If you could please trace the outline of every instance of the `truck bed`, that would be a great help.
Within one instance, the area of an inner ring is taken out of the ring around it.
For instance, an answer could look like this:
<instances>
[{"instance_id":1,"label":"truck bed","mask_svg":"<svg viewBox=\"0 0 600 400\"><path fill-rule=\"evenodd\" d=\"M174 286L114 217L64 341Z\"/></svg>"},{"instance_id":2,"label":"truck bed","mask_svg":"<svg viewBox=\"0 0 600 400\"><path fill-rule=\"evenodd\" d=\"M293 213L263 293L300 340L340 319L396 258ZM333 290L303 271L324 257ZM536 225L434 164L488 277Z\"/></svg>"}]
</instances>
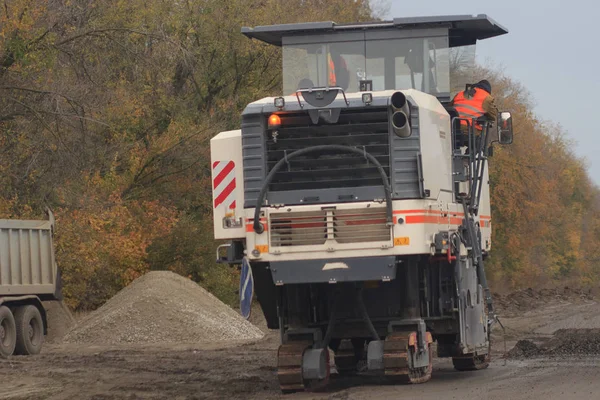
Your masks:
<instances>
[{"instance_id":1,"label":"truck bed","mask_svg":"<svg viewBox=\"0 0 600 400\"><path fill-rule=\"evenodd\" d=\"M52 237L54 220L51 212L49 221L37 220L12 220L0 219L0 296L45 295L51 295L55 293L56 287L57 268L55 260Z\"/></svg>"}]
</instances>

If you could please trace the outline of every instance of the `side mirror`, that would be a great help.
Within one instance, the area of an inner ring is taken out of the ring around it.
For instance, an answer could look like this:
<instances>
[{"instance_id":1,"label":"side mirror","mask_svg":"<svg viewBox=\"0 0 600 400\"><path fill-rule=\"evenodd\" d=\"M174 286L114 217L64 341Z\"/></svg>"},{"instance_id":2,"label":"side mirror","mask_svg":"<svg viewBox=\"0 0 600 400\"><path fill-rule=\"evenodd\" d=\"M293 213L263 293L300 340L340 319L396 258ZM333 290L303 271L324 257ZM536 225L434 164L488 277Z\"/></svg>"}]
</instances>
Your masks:
<instances>
[{"instance_id":1,"label":"side mirror","mask_svg":"<svg viewBox=\"0 0 600 400\"><path fill-rule=\"evenodd\" d=\"M498 142L503 145L512 144L513 140L513 135L512 116L510 112L500 112L498 118Z\"/></svg>"}]
</instances>

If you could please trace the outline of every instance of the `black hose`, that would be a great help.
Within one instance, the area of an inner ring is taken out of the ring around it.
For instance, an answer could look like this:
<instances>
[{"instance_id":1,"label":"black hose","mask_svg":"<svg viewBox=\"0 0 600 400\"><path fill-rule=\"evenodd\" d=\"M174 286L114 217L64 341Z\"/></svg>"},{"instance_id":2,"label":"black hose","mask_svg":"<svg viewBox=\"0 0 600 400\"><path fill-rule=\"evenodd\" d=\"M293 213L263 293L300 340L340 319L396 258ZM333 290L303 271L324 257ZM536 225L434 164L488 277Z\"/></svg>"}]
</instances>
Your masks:
<instances>
[{"instance_id":1,"label":"black hose","mask_svg":"<svg viewBox=\"0 0 600 400\"><path fill-rule=\"evenodd\" d=\"M332 336L336 318L336 310L338 295L337 290L334 294L333 303L330 311L329 320L326 332L320 347L324 349L327 349Z\"/></svg>"},{"instance_id":2,"label":"black hose","mask_svg":"<svg viewBox=\"0 0 600 400\"><path fill-rule=\"evenodd\" d=\"M379 341L380 339L379 335L376 330L369 316L362 296L363 292L363 288L357 289L357 297L358 305L365 323L366 323L369 330L372 336L375 341Z\"/></svg>"},{"instance_id":3,"label":"black hose","mask_svg":"<svg viewBox=\"0 0 600 400\"><path fill-rule=\"evenodd\" d=\"M377 167L383 182L386 200L387 224L391 226L393 223L393 215L391 189L387 174L377 159L365 151L354 147L339 145L321 145L310 147L295 151L279 161L275 165L266 177L262 188L257 199L254 216L253 228L256 233L260 234L264 232L264 227L260 222L260 211L269 185L280 168L294 158L308 153L322 151L338 151L354 153L363 156Z\"/></svg>"}]
</instances>

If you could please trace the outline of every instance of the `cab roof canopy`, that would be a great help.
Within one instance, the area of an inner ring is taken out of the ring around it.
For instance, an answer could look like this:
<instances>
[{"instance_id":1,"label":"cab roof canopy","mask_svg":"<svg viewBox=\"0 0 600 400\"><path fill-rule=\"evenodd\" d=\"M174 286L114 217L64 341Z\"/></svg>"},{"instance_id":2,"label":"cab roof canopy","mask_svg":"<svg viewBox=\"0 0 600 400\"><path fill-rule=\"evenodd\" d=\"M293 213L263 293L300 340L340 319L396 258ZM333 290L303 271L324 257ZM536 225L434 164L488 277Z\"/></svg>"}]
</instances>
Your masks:
<instances>
[{"instance_id":1,"label":"cab roof canopy","mask_svg":"<svg viewBox=\"0 0 600 400\"><path fill-rule=\"evenodd\" d=\"M337 24L331 21L327 22L320 22L259 26L254 28L242 27L242 33L248 37L257 39L272 45L281 46L283 37L302 35L315 35L329 33L338 33L355 31L400 29L449 28L449 47L472 45L478 40L490 38L508 33L508 30L484 14L474 16L470 15L438 16L396 18L390 21L348 24Z\"/></svg>"}]
</instances>

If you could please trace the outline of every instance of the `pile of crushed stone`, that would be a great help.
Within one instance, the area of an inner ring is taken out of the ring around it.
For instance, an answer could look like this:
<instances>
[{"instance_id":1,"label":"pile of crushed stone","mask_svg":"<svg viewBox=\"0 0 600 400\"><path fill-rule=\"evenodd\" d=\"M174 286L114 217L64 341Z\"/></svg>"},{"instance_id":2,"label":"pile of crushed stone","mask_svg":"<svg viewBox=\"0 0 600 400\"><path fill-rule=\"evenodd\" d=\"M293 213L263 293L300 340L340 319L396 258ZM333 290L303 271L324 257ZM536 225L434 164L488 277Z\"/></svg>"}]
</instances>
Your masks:
<instances>
[{"instance_id":1,"label":"pile of crushed stone","mask_svg":"<svg viewBox=\"0 0 600 400\"><path fill-rule=\"evenodd\" d=\"M75 319L66 305L61 301L47 301L42 303L46 311L48 326L47 325L48 331L45 340L48 343L60 343L64 337L75 324Z\"/></svg>"},{"instance_id":2,"label":"pile of crushed stone","mask_svg":"<svg viewBox=\"0 0 600 400\"><path fill-rule=\"evenodd\" d=\"M507 357L510 358L515 359L530 358L538 356L540 354L540 350L536 344L529 340L519 340L513 348L507 353Z\"/></svg>"},{"instance_id":3,"label":"pile of crushed stone","mask_svg":"<svg viewBox=\"0 0 600 400\"><path fill-rule=\"evenodd\" d=\"M544 353L550 356L577 355L600 355L600 329L560 329L554 333L553 337L548 342L544 344L545 349Z\"/></svg>"},{"instance_id":4,"label":"pile of crushed stone","mask_svg":"<svg viewBox=\"0 0 600 400\"><path fill-rule=\"evenodd\" d=\"M83 319L65 336L64 341L68 343L94 344L153 343L183 343L216 342L259 339L263 337L263 332L242 317L238 313L201 287L192 281L174 273L165 271L153 271L139 278L122 290L101 307Z\"/></svg>"},{"instance_id":5,"label":"pile of crushed stone","mask_svg":"<svg viewBox=\"0 0 600 400\"><path fill-rule=\"evenodd\" d=\"M600 355L600 329L561 329L556 331L550 339L538 345L529 340L520 340L516 343L515 347L508 352L507 357L517 359L545 357L584 356L596 356Z\"/></svg>"},{"instance_id":6,"label":"pile of crushed stone","mask_svg":"<svg viewBox=\"0 0 600 400\"><path fill-rule=\"evenodd\" d=\"M267 321L266 320L263 312L258 302L257 302L252 305L252 309L251 314L248 320L255 326L260 329L263 333L267 333L270 331L267 325Z\"/></svg>"}]
</instances>

